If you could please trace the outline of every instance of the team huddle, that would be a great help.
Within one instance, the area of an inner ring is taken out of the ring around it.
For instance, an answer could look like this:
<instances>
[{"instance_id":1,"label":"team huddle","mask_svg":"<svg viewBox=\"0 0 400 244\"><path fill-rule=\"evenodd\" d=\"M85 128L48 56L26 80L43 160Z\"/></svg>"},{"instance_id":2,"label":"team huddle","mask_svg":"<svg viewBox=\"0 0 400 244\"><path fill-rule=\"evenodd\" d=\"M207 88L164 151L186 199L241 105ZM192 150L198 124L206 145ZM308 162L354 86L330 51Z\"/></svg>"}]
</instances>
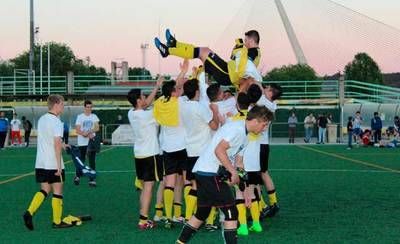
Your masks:
<instances>
[{"instance_id":1,"label":"team huddle","mask_svg":"<svg viewBox=\"0 0 400 244\"><path fill-rule=\"evenodd\" d=\"M165 81L160 77L150 95L146 98L139 89L132 89L127 96L133 107L127 115L133 129L135 162L137 177L137 184L141 187L139 228L144 229L153 228L156 224L148 218L152 193L155 182L159 181L157 193L155 221L163 221L165 228L170 228L177 222L185 223L176 243L187 243L204 222L207 230L217 229L214 223L218 212L225 243L237 243L237 235L247 236L250 232L263 232L259 217L274 216L279 209L274 184L268 172L269 143L268 138L268 127L273 118L273 113L276 109L276 101L283 93L278 85L264 86L260 83L262 79L257 69L260 57L258 45L260 37L257 31L253 30L246 32L244 41L240 39L236 40L230 61L226 62L209 49L177 41L168 29L166 35L166 45L155 37L155 44L163 58L172 55L184 58L180 73L175 81ZM185 78L189 64L188 59L202 59L203 65L194 68L189 78ZM228 93L224 95L221 85L233 85L237 90L236 95ZM262 185L266 187L269 198L269 207L262 198ZM251 225L247 225L247 209L250 209ZM182 194L185 204L185 214L182 218ZM212 76L216 83L209 84L206 76ZM155 100L156 94L161 86L161 96Z\"/></svg>"}]
</instances>

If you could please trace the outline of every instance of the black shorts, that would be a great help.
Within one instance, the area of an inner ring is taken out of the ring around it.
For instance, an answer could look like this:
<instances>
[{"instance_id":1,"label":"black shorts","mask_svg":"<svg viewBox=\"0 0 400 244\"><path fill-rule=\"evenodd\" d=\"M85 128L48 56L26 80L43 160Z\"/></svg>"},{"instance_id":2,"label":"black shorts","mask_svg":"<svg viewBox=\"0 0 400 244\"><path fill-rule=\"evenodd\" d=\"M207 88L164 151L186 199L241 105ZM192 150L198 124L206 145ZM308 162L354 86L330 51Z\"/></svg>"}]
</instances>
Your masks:
<instances>
[{"instance_id":1,"label":"black shorts","mask_svg":"<svg viewBox=\"0 0 400 244\"><path fill-rule=\"evenodd\" d=\"M197 201L198 207L229 207L235 205L235 199L233 194L232 189L227 183L220 180L218 176L206 176L195 174L196 181L197 187L197 195L198 199Z\"/></svg>"},{"instance_id":2,"label":"black shorts","mask_svg":"<svg viewBox=\"0 0 400 244\"><path fill-rule=\"evenodd\" d=\"M204 61L205 72L210 75L216 80L218 84L227 86L232 85L232 83L229 76L228 69L228 65L226 61L221 58L216 54L212 52L208 55L208 56L205 62Z\"/></svg>"},{"instance_id":3,"label":"black shorts","mask_svg":"<svg viewBox=\"0 0 400 244\"><path fill-rule=\"evenodd\" d=\"M199 157L188 157L187 162L186 162L184 170L186 171L186 180L190 181L195 179L194 173L192 171L195 164Z\"/></svg>"},{"instance_id":4,"label":"black shorts","mask_svg":"<svg viewBox=\"0 0 400 244\"><path fill-rule=\"evenodd\" d=\"M174 152L163 152L164 175L178 174L182 174L182 172L184 169L185 165L187 161L187 154L185 149L182 150Z\"/></svg>"},{"instance_id":5,"label":"black shorts","mask_svg":"<svg viewBox=\"0 0 400 244\"><path fill-rule=\"evenodd\" d=\"M268 171L269 157L270 147L269 149L269 144L260 144L260 168L262 173L266 173L264 172Z\"/></svg>"},{"instance_id":6,"label":"black shorts","mask_svg":"<svg viewBox=\"0 0 400 244\"><path fill-rule=\"evenodd\" d=\"M161 181L163 177L163 167L160 156L156 155L154 156L143 158L135 158L135 165L137 178L140 180L147 181Z\"/></svg>"},{"instance_id":7,"label":"black shorts","mask_svg":"<svg viewBox=\"0 0 400 244\"><path fill-rule=\"evenodd\" d=\"M58 171L57 170L43 169L35 169L36 182L41 183L48 183L50 184L54 183L63 182L65 181L65 171L63 168L61 176L57 176L54 174ZM62 181L61 179L62 176Z\"/></svg>"},{"instance_id":8,"label":"black shorts","mask_svg":"<svg viewBox=\"0 0 400 244\"><path fill-rule=\"evenodd\" d=\"M262 177L261 176L261 172L259 171L255 172L250 172L246 173L248 174L248 181L247 181L249 185L262 185L263 183Z\"/></svg>"}]
</instances>

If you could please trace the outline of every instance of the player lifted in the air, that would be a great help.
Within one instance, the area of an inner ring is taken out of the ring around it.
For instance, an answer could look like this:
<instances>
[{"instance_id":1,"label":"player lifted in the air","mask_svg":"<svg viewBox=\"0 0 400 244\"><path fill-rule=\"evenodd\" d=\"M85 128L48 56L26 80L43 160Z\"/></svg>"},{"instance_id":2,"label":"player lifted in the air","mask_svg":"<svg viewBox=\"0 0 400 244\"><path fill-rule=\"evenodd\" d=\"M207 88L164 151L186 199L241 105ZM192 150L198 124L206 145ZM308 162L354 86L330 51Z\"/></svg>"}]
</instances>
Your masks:
<instances>
[{"instance_id":1,"label":"player lifted in the air","mask_svg":"<svg viewBox=\"0 0 400 244\"><path fill-rule=\"evenodd\" d=\"M260 60L259 39L260 41L259 33L255 30L251 30L245 33L245 40L237 39L232 53L231 58L228 62L219 57L217 54L207 47L197 47L193 45L177 41L168 28L166 31L166 37L167 43L163 44L158 37L154 39L156 46L161 53L162 57L166 57L170 55L181 57L185 59L193 59L198 58L204 63L205 72L212 76L220 85L233 85L240 90L245 91L250 83L262 81L262 77L257 69Z\"/></svg>"}]
</instances>

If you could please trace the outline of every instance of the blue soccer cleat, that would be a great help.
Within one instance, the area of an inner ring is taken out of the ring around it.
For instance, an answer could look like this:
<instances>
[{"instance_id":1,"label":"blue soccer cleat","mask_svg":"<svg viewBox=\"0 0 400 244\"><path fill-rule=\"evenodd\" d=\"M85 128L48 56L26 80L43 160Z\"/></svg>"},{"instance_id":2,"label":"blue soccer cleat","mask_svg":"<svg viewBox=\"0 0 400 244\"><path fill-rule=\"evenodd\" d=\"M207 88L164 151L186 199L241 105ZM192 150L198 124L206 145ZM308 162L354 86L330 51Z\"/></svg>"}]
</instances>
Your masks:
<instances>
[{"instance_id":1,"label":"blue soccer cleat","mask_svg":"<svg viewBox=\"0 0 400 244\"><path fill-rule=\"evenodd\" d=\"M163 44L157 37L154 39L154 43L157 48L160 52L161 56L164 58L168 56L169 55L168 48L165 44Z\"/></svg>"},{"instance_id":2,"label":"blue soccer cleat","mask_svg":"<svg viewBox=\"0 0 400 244\"><path fill-rule=\"evenodd\" d=\"M166 33L167 46L170 47L176 47L176 44L177 42L175 38L171 33L169 29L167 29L165 35Z\"/></svg>"}]
</instances>

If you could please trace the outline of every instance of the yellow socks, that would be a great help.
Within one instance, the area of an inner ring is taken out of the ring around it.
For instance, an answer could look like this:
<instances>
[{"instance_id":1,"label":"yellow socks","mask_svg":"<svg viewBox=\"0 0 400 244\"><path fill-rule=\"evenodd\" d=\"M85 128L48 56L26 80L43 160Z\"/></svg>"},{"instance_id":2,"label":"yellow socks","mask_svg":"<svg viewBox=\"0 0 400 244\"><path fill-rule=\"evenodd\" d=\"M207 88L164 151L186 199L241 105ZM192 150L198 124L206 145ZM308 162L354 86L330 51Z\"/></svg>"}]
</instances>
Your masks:
<instances>
[{"instance_id":1,"label":"yellow socks","mask_svg":"<svg viewBox=\"0 0 400 244\"><path fill-rule=\"evenodd\" d=\"M238 220L240 224L240 225L245 224L247 224L246 212L246 208L244 202L245 202L244 199L237 199L236 202L236 207L238 211Z\"/></svg>"},{"instance_id":2,"label":"yellow socks","mask_svg":"<svg viewBox=\"0 0 400 244\"><path fill-rule=\"evenodd\" d=\"M47 193L45 191L41 190L42 191L37 192L34 196L29 206L27 211L33 216L35 212L36 212L43 202L47 196Z\"/></svg>"},{"instance_id":3,"label":"yellow socks","mask_svg":"<svg viewBox=\"0 0 400 244\"><path fill-rule=\"evenodd\" d=\"M215 219L216 213L216 208L214 207L212 207L209 215L207 219L206 220L206 224L214 225L213 224Z\"/></svg>"},{"instance_id":4,"label":"yellow socks","mask_svg":"<svg viewBox=\"0 0 400 244\"><path fill-rule=\"evenodd\" d=\"M53 194L52 202L53 216L53 223L58 224L62 223L61 222L62 213L63 197L62 195Z\"/></svg>"},{"instance_id":5,"label":"yellow socks","mask_svg":"<svg viewBox=\"0 0 400 244\"><path fill-rule=\"evenodd\" d=\"M172 219L172 209L174 198L174 188L172 187L165 187L163 194L164 196L164 204L165 212L167 219Z\"/></svg>"},{"instance_id":6,"label":"yellow socks","mask_svg":"<svg viewBox=\"0 0 400 244\"><path fill-rule=\"evenodd\" d=\"M186 202L185 217L186 220L189 220L195 211L195 210L197 203L197 190L191 189L188 194Z\"/></svg>"},{"instance_id":7,"label":"yellow socks","mask_svg":"<svg viewBox=\"0 0 400 244\"><path fill-rule=\"evenodd\" d=\"M182 213L182 204L180 203L175 202L174 205L174 217L177 218L181 217Z\"/></svg>"},{"instance_id":8,"label":"yellow socks","mask_svg":"<svg viewBox=\"0 0 400 244\"><path fill-rule=\"evenodd\" d=\"M275 189L274 190L268 191L269 202L271 204L269 205L273 205L277 203L277 199Z\"/></svg>"},{"instance_id":9,"label":"yellow socks","mask_svg":"<svg viewBox=\"0 0 400 244\"><path fill-rule=\"evenodd\" d=\"M155 215L160 218L163 216L163 204L156 204L155 207Z\"/></svg>"},{"instance_id":10,"label":"yellow socks","mask_svg":"<svg viewBox=\"0 0 400 244\"><path fill-rule=\"evenodd\" d=\"M148 220L148 216L140 215L139 224L146 224Z\"/></svg>"},{"instance_id":11,"label":"yellow socks","mask_svg":"<svg viewBox=\"0 0 400 244\"><path fill-rule=\"evenodd\" d=\"M253 222L259 222L260 212L259 206L257 201L255 200L257 199L253 199L251 205L250 210Z\"/></svg>"}]
</instances>

